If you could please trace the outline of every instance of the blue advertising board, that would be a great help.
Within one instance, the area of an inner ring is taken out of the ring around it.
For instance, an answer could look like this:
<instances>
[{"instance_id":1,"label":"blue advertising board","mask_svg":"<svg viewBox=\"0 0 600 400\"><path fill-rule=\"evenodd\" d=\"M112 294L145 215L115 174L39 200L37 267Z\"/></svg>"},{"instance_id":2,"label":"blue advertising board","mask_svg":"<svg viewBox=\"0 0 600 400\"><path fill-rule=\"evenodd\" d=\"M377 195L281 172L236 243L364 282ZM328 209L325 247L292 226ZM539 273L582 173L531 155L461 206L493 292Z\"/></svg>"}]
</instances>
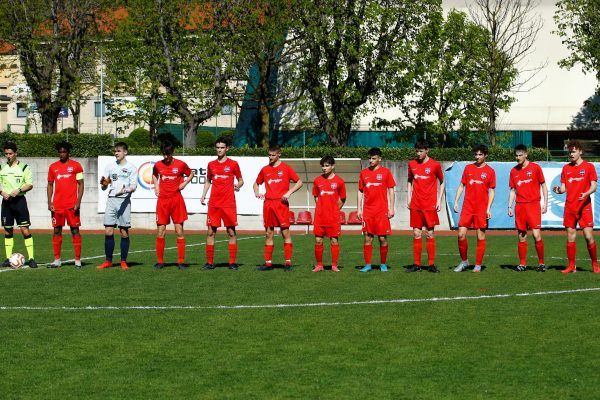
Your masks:
<instances>
[{"instance_id":1,"label":"blue advertising board","mask_svg":"<svg viewBox=\"0 0 600 400\"><path fill-rule=\"evenodd\" d=\"M495 198L491 210L491 217L489 224L489 229L514 229L514 217L509 217L507 212L510 187L508 183L510 171L516 164L508 162L489 162L488 165L496 171L496 178ZM560 176L564 163L552 162L538 162L542 168L548 189L548 212L542 215L542 228L563 228L563 216L566 194L560 195L552 192L552 187L560 185ZM454 162L445 172L446 205L452 229L457 227L464 196L464 192L459 201L459 213L455 213L453 209L454 200L465 166L473 162ZM594 217L595 229L600 229L600 196L596 192L592 196L592 202ZM592 163L596 170L600 175L600 163Z\"/></svg>"}]
</instances>

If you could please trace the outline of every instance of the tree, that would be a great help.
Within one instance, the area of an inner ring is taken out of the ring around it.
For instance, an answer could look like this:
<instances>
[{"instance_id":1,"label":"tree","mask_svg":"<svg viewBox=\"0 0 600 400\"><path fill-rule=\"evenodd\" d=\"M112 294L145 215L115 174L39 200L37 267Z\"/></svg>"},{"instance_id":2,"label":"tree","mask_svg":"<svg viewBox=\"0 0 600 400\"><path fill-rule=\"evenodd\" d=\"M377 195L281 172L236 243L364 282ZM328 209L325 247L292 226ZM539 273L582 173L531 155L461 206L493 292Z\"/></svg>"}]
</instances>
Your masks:
<instances>
[{"instance_id":1,"label":"tree","mask_svg":"<svg viewBox=\"0 0 600 400\"><path fill-rule=\"evenodd\" d=\"M393 57L408 49L419 31L428 21L431 13L439 8L440 0L313 0L310 5L298 11L305 27L302 32L307 48L302 64L303 72L302 80L311 102L311 107L318 121L319 128L327 133L331 144L342 147L347 143L352 125L358 115L365 110L367 103L375 98L382 90L382 77L388 75L402 73L391 61Z\"/></svg>"},{"instance_id":2,"label":"tree","mask_svg":"<svg viewBox=\"0 0 600 400\"><path fill-rule=\"evenodd\" d=\"M302 41L298 33L300 20L296 16L298 8L302 7L302 0L282 0L260 1L252 0L243 7L238 8L242 11L242 22L237 37L242 45L240 47L247 55L247 63L252 65L246 80L248 84L245 101L255 102L260 118L260 142L263 147L268 147L271 128L271 115L274 110L300 100L303 94L302 88L297 84L300 79L299 59L302 51Z\"/></svg>"},{"instance_id":3,"label":"tree","mask_svg":"<svg viewBox=\"0 0 600 400\"><path fill-rule=\"evenodd\" d=\"M533 89L527 85L532 83L532 79L545 65L527 66L527 59L534 49L535 42L538 34L543 25L542 19L535 9L539 4L539 0L474 0L469 8L469 12L474 22L486 29L488 38L485 50L485 60L480 66L480 72L485 80L486 89L483 94L487 105L487 129L490 145L496 145L496 134L497 118L501 110L507 111L515 100L511 94L516 91L525 91Z\"/></svg>"},{"instance_id":4,"label":"tree","mask_svg":"<svg viewBox=\"0 0 600 400\"><path fill-rule=\"evenodd\" d=\"M465 132L482 127L486 116L486 107L481 95L485 88L478 66L485 51L486 34L483 28L469 21L466 14L452 9L445 20L441 9L431 15L429 22L417 35L413 47L394 58L398 71L405 70L405 74L396 74L385 77L384 98L387 104L400 108L400 117L394 120L375 120L378 127L394 127L410 135L416 134L429 140L433 145L442 146L448 143L448 132L458 128Z\"/></svg>"},{"instance_id":5,"label":"tree","mask_svg":"<svg viewBox=\"0 0 600 400\"><path fill-rule=\"evenodd\" d=\"M556 5L557 7L554 17L558 28L556 32L570 51L570 56L558 62L560 66L569 69L578 64L582 65L584 73L593 73L600 83L600 1L578 0L559 0ZM597 88L597 93L600 92Z\"/></svg>"},{"instance_id":6,"label":"tree","mask_svg":"<svg viewBox=\"0 0 600 400\"><path fill-rule=\"evenodd\" d=\"M128 38L129 44L119 50L129 53L133 69L146 75L150 81L156 81L167 93L171 109L180 117L184 125L185 145L189 147L195 147L197 128L204 122L216 114L222 106L225 98L233 95L234 89L228 83L245 73L245 69L240 70L240 52L236 51L234 33L237 26L234 16L236 1L212 3L198 0L173 1L165 0L131 0L126 2L129 15L125 23L120 25L119 29L124 38Z\"/></svg>"},{"instance_id":7,"label":"tree","mask_svg":"<svg viewBox=\"0 0 600 400\"><path fill-rule=\"evenodd\" d=\"M102 0L5 0L0 3L0 40L8 42L15 46L19 61L21 71L31 91L31 95L36 104L42 120L42 132L47 133L57 133L57 120L62 107L68 104L76 88L82 59L91 45L93 36L96 31L96 21L103 4Z\"/></svg>"}]
</instances>

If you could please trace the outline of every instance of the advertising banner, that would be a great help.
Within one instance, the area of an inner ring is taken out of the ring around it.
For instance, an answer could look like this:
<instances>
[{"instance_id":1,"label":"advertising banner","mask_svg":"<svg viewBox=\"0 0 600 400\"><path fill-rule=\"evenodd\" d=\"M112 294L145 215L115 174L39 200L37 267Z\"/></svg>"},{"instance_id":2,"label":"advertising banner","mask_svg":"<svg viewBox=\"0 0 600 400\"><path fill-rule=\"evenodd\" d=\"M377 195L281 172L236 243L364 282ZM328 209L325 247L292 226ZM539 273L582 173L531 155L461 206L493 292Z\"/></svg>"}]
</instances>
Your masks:
<instances>
[{"instance_id":1,"label":"advertising banner","mask_svg":"<svg viewBox=\"0 0 600 400\"><path fill-rule=\"evenodd\" d=\"M261 215L263 202L255 198L252 186L261 168L268 164L268 157L233 157L239 164L244 184L240 191L236 192L237 212L241 215ZM137 189L132 196L132 212L155 212L157 198L154 193L152 182L152 173L153 165L158 161L162 160L162 156L128 156L127 160L137 167L138 176ZM207 213L207 205L202 205L200 201L206 177L208 163L217 158L213 156L176 156L176 158L186 162L191 169L195 171L195 176L182 192L189 213ZM98 177L96 183L98 187L98 213L104 213L106 205L108 190L103 192L99 184L100 179L107 164L115 162L115 156L99 156L98 161ZM210 202L210 190L207 196L207 201Z\"/></svg>"},{"instance_id":2,"label":"advertising banner","mask_svg":"<svg viewBox=\"0 0 600 400\"><path fill-rule=\"evenodd\" d=\"M508 184L510 171L517 163L508 162L489 162L488 165L496 171L496 180L495 199L492 205L491 213L492 215L489 224L489 229L514 229L514 218L507 215L509 193L510 189ZM554 162L538 162L542 168L548 189L548 212L542 215L542 228L563 228L563 214L566 196L565 194L560 195L552 192L552 187L560 185L560 176L564 163ZM454 200L465 166L471 162L454 162L445 172L446 192L446 200L447 210L452 228L457 228L464 197L464 191L459 202L459 213L455 213L453 209ZM600 228L600 197L596 193L591 195L594 216L595 228ZM597 173L600 173L600 163L593 163Z\"/></svg>"}]
</instances>

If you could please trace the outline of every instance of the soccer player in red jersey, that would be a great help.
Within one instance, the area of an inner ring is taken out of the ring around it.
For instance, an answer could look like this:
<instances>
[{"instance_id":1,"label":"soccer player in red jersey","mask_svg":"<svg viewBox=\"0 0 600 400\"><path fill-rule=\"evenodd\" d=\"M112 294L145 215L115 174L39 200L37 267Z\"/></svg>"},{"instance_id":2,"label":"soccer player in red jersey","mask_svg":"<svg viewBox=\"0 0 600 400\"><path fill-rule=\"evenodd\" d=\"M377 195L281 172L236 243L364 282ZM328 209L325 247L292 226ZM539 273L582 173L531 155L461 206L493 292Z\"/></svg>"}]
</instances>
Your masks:
<instances>
[{"instance_id":1,"label":"soccer player in red jersey","mask_svg":"<svg viewBox=\"0 0 600 400\"><path fill-rule=\"evenodd\" d=\"M285 262L284 271L291 272L293 267L291 262L293 250L292 241L290 230L289 205L288 201L289 197L301 187L303 183L293 168L280 160L281 151L278 145L271 145L268 150L269 164L261 169L253 185L255 196L259 199L264 200L263 209L263 216L266 235L264 250L265 264L257 269L261 271L268 271L273 269L272 262L272 255L274 247L274 227L280 227L281 234L284 240L284 252ZM266 193L259 193L259 185L264 184ZM290 181L295 183L290 190Z\"/></svg>"},{"instance_id":2,"label":"soccer player in red jersey","mask_svg":"<svg viewBox=\"0 0 600 400\"><path fill-rule=\"evenodd\" d=\"M468 249L467 232L469 228L477 230L476 264L472 272L480 272L486 247L486 231L491 214L491 207L495 194L496 179L495 172L486 162L489 149L484 145L477 145L473 147L475 162L466 166L454 200L454 212L460 211L458 202L464 190L465 195L458 225L458 245L461 261L453 271L458 272L465 271L469 265L467 257Z\"/></svg>"},{"instance_id":3,"label":"soccer player in red jersey","mask_svg":"<svg viewBox=\"0 0 600 400\"><path fill-rule=\"evenodd\" d=\"M157 229L156 248L157 262L153 268L161 270L164 266L164 257L166 226L171 220L175 228L178 257L178 269L187 269L185 262L185 242L183 225L188 216L184 199L181 193L194 176L194 171L184 162L173 157L175 146L166 140L161 146L161 152L164 159L153 165L153 182L155 194L158 198L156 208L156 217Z\"/></svg>"},{"instance_id":4,"label":"soccer player in red jersey","mask_svg":"<svg viewBox=\"0 0 600 400\"><path fill-rule=\"evenodd\" d=\"M223 224L226 228L229 239L229 270L238 270L236 262L237 246L236 230L237 222L237 213L235 192L240 190L244 183L238 163L226 156L230 146L228 138L218 138L215 143L217 159L209 162L207 169L207 177L201 199L202 205L206 204L206 195L212 186L207 216L206 263L203 268L209 270L215 269L214 254L215 236L218 228Z\"/></svg>"},{"instance_id":5,"label":"soccer player in red jersey","mask_svg":"<svg viewBox=\"0 0 600 400\"><path fill-rule=\"evenodd\" d=\"M323 174L314 179L312 193L316 203L314 224L315 246L314 248L317 265L314 267L313 272L319 272L323 270L324 236L330 237L332 263L331 270L334 272L339 272L338 264L340 249L338 238L341 234L340 211L346 199L346 190L344 180L335 174L334 170L335 166L335 159L330 156L324 156L320 161Z\"/></svg>"},{"instance_id":6,"label":"soccer player in red jersey","mask_svg":"<svg viewBox=\"0 0 600 400\"><path fill-rule=\"evenodd\" d=\"M54 261L46 266L50 268L57 268L61 266L62 228L66 222L70 227L75 256L75 268L81 268L81 256L82 240L79 229L81 224L80 217L81 202L84 191L83 169L81 164L69 158L72 145L67 142L60 142L55 146L60 159L50 165L48 171L48 181L47 192L48 208L51 212L53 229L53 245Z\"/></svg>"},{"instance_id":7,"label":"soccer player in red jersey","mask_svg":"<svg viewBox=\"0 0 600 400\"><path fill-rule=\"evenodd\" d=\"M567 145L571 162L564 166L561 175L561 185L553 188L554 192L558 194L566 193L566 200L563 221L567 234L567 245L568 267L560 271L564 273L576 272L575 258L576 254L576 232L577 224L582 228L591 260L594 273L600 273L600 269L598 265L596 244L593 235L594 222L590 195L596 191L598 178L594 165L582 159L583 148L580 142L576 140L570 140Z\"/></svg>"},{"instance_id":8,"label":"soccer player in red jersey","mask_svg":"<svg viewBox=\"0 0 600 400\"><path fill-rule=\"evenodd\" d=\"M438 213L441 207L441 199L445 185L443 172L440 164L428 156L429 146L427 141L423 140L415 142L416 159L409 162L408 167L407 200L407 206L410 210L410 225L413 229L413 251L414 263L412 267L407 269L406 272L421 272L422 235L424 230L426 237L426 246L428 257L428 264L427 271L434 273L441 272L435 265L435 246L434 229L439 223Z\"/></svg>"},{"instance_id":9,"label":"soccer player in red jersey","mask_svg":"<svg viewBox=\"0 0 600 400\"><path fill-rule=\"evenodd\" d=\"M508 213L509 217L515 216L515 226L518 232L518 245L519 265L512 270L519 272L526 271L527 241L527 228L531 229L538 257L538 266L535 271L545 272L544 251L544 244L541 234L541 215L547 211L548 197L548 191L542 169L538 164L529 161L527 157L527 146L520 144L515 147L514 152L517 164L510 172L509 183L510 190L508 204ZM543 204L540 204L540 189L543 195ZM513 214L513 203L516 197L516 204Z\"/></svg>"},{"instance_id":10,"label":"soccer player in red jersey","mask_svg":"<svg viewBox=\"0 0 600 400\"><path fill-rule=\"evenodd\" d=\"M362 221L364 240L363 252L365 265L360 271L369 273L372 269L371 263L372 259L372 244L374 236L378 236L380 247L380 272L388 272L387 262L388 246L387 237L391 232L390 219L395 215L395 195L394 188L396 184L391 171L381 165L382 153L379 148L371 148L368 152L370 166L362 170L359 177L357 199L357 215Z\"/></svg>"}]
</instances>

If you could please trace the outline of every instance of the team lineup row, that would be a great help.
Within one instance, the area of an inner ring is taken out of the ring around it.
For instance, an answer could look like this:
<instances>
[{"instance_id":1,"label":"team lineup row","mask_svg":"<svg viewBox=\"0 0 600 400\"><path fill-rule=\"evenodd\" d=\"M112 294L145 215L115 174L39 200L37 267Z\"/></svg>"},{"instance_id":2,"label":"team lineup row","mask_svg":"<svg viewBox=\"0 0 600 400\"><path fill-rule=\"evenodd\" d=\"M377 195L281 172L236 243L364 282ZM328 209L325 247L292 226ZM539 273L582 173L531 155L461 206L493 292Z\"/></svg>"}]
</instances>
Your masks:
<instances>
[{"instance_id":1,"label":"team lineup row","mask_svg":"<svg viewBox=\"0 0 600 400\"><path fill-rule=\"evenodd\" d=\"M413 230L413 266L406 272L440 272L435 263L435 231L445 185L443 172L439 163L428 156L429 146L425 140L415 143L415 159L408 163L407 206L410 210L410 225ZM484 144L473 147L474 163L465 167L454 201L453 211L459 213L458 248L461 260L453 271L462 272L469 268L467 232L470 228L476 230L477 240L474 272L481 272L486 245L486 231L495 194L496 173L486 162L488 150ZM364 267L359 270L364 273L372 271L373 240L378 237L381 272L387 272L388 236L391 232L390 219L394 216L396 183L390 170L381 165L381 149L373 148L368 151L369 166L359 172L357 214L362 222ZM516 166L510 171L508 215L515 216L519 262L514 271L526 271L527 233L531 229L538 258L537 272L545 272L543 239L541 233L541 215L547 211L548 192L541 166L527 159L527 147L520 145L515 148ZM293 244L290 230L288 198L304 185L294 169L280 160L281 152L279 146L271 146L268 151L269 163L261 169L253 185L256 198L263 201L263 216L265 231L264 264L256 269L263 271L273 270L274 228L279 228L283 238L284 272L292 271ZM216 159L209 162L201 202L205 205L209 189L211 193L207 216L206 262L204 269L214 269L215 236L218 228L223 225L228 233L229 268L236 271L237 241L236 234L237 218L235 194L245 184L238 163L227 156L230 144L224 137L215 142ZM194 171L182 160L173 157L175 146L165 141L161 146L162 159L153 165L152 180L156 197L156 270L164 267L166 225L172 222L175 228L179 269L186 269L184 224L188 216L182 192L194 176ZM593 217L590 195L596 191L597 177L594 166L582 159L583 149L577 140L568 143L570 162L564 165L559 186L552 188L555 193L567 193L563 222L566 230L568 266L560 272L575 273L575 244L577 223L583 231L594 273L600 273L593 234ZM49 165L47 195L54 233L52 239L54 261L48 264L49 269L61 267L62 229L66 223L71 229L76 267L81 267L80 207L84 189L82 165L70 158L71 143L63 142L56 144L59 160ZM114 146L115 162L106 166L99 184L103 191L109 190L104 218L105 234L105 260L97 269L113 267L114 229L120 228L121 269L128 269L129 231L131 224L131 195L137 188L137 168L126 159L128 149L126 143L120 142ZM9 266L14 244L13 231L15 224L21 229L28 255L28 267L37 268L25 194L33 188L31 169L17 159L17 146L7 142L3 147L7 163L0 167L1 218L5 233L5 266ZM312 192L315 200L314 235L315 273L323 270L324 238L329 238L331 249L331 271L338 272L341 228L338 215L346 199L346 184L335 172L335 159L325 155L320 161L322 172L314 181ZM427 264L420 262L424 235L426 244ZM464 192L464 201L459 211L459 201Z\"/></svg>"}]
</instances>

